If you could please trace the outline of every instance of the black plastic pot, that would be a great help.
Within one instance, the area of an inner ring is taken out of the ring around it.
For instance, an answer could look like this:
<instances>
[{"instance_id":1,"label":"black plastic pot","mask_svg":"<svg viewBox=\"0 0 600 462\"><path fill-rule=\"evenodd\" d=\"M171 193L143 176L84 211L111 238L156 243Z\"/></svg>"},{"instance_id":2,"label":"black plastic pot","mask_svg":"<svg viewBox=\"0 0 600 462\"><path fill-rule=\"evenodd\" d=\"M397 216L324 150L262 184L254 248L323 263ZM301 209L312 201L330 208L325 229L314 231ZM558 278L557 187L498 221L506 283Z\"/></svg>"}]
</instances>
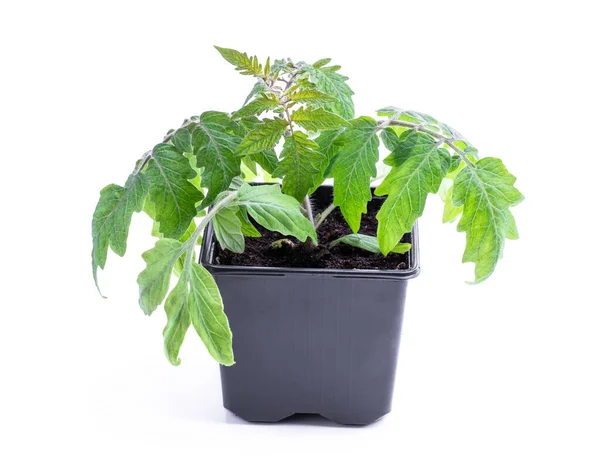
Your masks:
<instances>
[{"instance_id":1,"label":"black plastic pot","mask_svg":"<svg viewBox=\"0 0 600 462\"><path fill-rule=\"evenodd\" d=\"M416 225L410 236L411 247L407 270L341 270L226 266L213 263L215 242L212 226L205 231L201 262L214 276L220 289L233 334L233 346L236 364L230 367L221 367L223 406L246 421L276 422L296 413L315 413L342 424L368 424L390 412L393 393L407 282L419 274L419 251ZM321 186L313 197L315 209L325 208L331 201L331 187Z\"/></svg>"}]
</instances>

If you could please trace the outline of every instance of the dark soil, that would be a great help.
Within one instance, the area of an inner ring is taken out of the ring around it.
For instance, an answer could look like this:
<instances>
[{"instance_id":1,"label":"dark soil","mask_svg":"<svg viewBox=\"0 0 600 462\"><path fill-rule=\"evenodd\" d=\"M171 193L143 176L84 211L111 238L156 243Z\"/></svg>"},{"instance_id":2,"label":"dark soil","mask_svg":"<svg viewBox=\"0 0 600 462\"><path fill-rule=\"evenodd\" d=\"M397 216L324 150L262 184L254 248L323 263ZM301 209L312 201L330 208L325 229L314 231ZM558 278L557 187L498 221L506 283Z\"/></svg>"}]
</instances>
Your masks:
<instances>
[{"instance_id":1,"label":"dark soil","mask_svg":"<svg viewBox=\"0 0 600 462\"><path fill-rule=\"evenodd\" d=\"M254 223L263 236L259 238L246 237L245 253L238 254L222 249L218 243L215 250L215 262L222 265L272 267L320 268L341 269L406 269L409 257L405 254L395 254L391 253L386 257L380 254L376 254L341 243L329 249L329 243L352 232L337 208L327 218L318 229L318 247L311 248L304 245L294 238L288 238L290 243L276 249L271 247L272 243L285 237L278 233L267 230ZM377 228L376 214L381 204L374 200L369 202L367 214L362 217L359 233L375 236ZM409 242L409 235L405 235L402 241Z\"/></svg>"}]
</instances>

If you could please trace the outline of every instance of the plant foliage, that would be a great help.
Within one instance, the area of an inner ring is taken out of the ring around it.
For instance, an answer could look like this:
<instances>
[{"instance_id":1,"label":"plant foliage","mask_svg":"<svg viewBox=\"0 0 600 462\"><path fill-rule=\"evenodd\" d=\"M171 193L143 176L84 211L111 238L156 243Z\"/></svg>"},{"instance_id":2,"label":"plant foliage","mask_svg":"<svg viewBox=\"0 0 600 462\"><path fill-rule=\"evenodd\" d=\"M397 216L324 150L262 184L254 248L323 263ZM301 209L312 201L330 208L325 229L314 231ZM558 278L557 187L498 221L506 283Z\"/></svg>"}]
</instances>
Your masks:
<instances>
[{"instance_id":1,"label":"plant foliage","mask_svg":"<svg viewBox=\"0 0 600 462\"><path fill-rule=\"evenodd\" d=\"M147 267L138 276L140 308L149 316L163 303L168 321L163 333L165 353L171 364L179 364L180 347L191 325L215 360L224 365L233 365L232 336L217 285L209 271L196 261L197 249L206 226L212 222L216 238L222 247L236 253L244 252L246 238L261 237L253 223L314 245L318 240L307 197L328 178L333 178L334 200L328 211L338 207L353 232L329 245L348 245L381 254L409 252L410 244L400 242L423 213L429 195L438 193L444 202L443 222L458 221L458 231L466 233L466 247L462 261L475 263L475 283L488 279L500 259L505 240L519 237L511 208L524 198L514 185L515 178L498 158L479 158L477 150L458 131L426 114L389 107L377 111L378 119L367 116L356 117L348 80L327 57L311 64L284 59L260 61L257 57L231 49L216 47L219 53L241 73L257 80L243 105L231 113L208 111L190 118L139 159L123 186L112 184L102 189L92 220L92 273L98 286L97 268L105 269L109 246L119 257L125 255L129 228L134 213L144 211L153 219L152 235L158 238L154 247L142 255ZM383 147L387 152L383 160L388 169L374 193L385 199L378 213L377 237L358 234L362 217L367 208ZM252 185L246 181L260 171L281 181L281 185ZM327 217L324 211L318 223Z\"/></svg>"}]
</instances>

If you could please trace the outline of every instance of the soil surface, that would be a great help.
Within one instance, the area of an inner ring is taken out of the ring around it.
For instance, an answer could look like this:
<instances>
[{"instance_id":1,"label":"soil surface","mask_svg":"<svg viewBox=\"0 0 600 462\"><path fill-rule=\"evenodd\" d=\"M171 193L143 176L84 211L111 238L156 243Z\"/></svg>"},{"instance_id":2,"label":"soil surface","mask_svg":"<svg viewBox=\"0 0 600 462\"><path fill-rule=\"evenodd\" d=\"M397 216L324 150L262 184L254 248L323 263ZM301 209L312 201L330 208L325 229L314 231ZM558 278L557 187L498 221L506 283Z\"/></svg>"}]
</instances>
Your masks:
<instances>
[{"instance_id":1,"label":"soil surface","mask_svg":"<svg viewBox=\"0 0 600 462\"><path fill-rule=\"evenodd\" d=\"M287 238L279 233L270 231L254 223L256 227L261 233L263 237L257 238L245 237L245 253L239 254L223 250L217 242L215 250L215 263L223 265L269 267L323 268L338 269L406 269L408 262L408 254L395 254L391 253L386 257L380 254L376 254L341 243L330 249L329 244L333 241L352 232L343 218L338 208L328 216L317 231L319 246L311 248L304 245L294 238ZM368 203L368 212L362 218L359 233L375 236L377 228L376 214L381 204L374 200ZM271 248L272 243L284 238L289 241L279 248ZM409 235L405 235L401 242L409 242Z\"/></svg>"}]
</instances>

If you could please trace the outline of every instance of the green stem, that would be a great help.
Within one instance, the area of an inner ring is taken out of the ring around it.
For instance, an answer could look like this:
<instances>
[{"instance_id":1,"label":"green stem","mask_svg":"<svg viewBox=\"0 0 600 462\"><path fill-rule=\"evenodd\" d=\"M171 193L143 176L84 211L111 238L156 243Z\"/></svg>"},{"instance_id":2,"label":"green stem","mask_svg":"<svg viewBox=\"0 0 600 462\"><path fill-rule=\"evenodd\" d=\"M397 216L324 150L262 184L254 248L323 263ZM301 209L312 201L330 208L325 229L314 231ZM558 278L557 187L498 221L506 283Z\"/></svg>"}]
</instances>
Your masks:
<instances>
[{"instance_id":1,"label":"green stem","mask_svg":"<svg viewBox=\"0 0 600 462\"><path fill-rule=\"evenodd\" d=\"M315 225L315 230L317 230L329 215L334 211L337 206L332 203L322 212L318 215L318 219L316 224Z\"/></svg>"},{"instance_id":2,"label":"green stem","mask_svg":"<svg viewBox=\"0 0 600 462\"><path fill-rule=\"evenodd\" d=\"M454 143L455 139L444 135L424 127L419 124L396 120L385 120L379 122L380 126L379 128L382 129L390 125L395 126L399 126L409 128L428 134L447 145L458 154L465 163L470 167L474 166L470 159L468 158L466 153L459 148Z\"/></svg>"},{"instance_id":3,"label":"green stem","mask_svg":"<svg viewBox=\"0 0 600 462\"><path fill-rule=\"evenodd\" d=\"M195 244L206 227L212 219L221 209L225 207L237 197L237 191L231 191L220 201L213 206L202 220L190 238L186 241L182 247L182 251L180 255L187 251L184 268L189 268L193 257L193 252Z\"/></svg>"}]
</instances>

